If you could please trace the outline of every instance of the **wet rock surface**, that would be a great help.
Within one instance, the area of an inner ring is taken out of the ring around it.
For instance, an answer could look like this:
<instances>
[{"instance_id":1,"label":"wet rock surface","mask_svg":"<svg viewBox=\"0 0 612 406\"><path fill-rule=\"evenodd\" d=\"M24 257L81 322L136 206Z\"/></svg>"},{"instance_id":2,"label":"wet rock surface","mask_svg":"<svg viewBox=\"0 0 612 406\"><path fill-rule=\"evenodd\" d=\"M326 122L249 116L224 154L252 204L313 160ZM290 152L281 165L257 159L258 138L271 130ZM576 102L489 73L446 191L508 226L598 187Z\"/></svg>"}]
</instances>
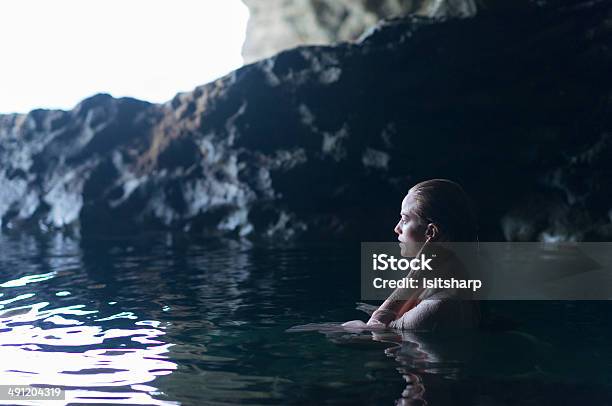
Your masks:
<instances>
[{"instance_id":1,"label":"wet rock surface","mask_svg":"<svg viewBox=\"0 0 612 406\"><path fill-rule=\"evenodd\" d=\"M612 6L611 2L575 2L537 7L516 8L504 14L483 12L472 18L442 21L415 17L389 20L379 25L360 42L298 48L245 67L161 105L100 95L85 100L72 111L35 110L26 115L0 115L0 212L3 230L75 230L81 233L132 233L154 229L184 230L199 234L267 238L344 239L371 241L392 239L401 199L411 185L426 178L443 177L459 181L477 203L481 222L481 240L607 240L611 234L611 71Z\"/></svg>"}]
</instances>

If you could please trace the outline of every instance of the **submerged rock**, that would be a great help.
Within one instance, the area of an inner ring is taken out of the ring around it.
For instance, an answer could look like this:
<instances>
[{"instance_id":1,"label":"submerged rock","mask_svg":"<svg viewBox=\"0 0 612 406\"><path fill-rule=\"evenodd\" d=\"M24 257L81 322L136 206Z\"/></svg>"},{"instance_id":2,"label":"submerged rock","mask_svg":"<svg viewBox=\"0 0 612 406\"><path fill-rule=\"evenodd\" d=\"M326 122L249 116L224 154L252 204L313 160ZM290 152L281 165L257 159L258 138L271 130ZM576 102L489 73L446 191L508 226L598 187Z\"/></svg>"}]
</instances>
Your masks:
<instances>
[{"instance_id":1,"label":"submerged rock","mask_svg":"<svg viewBox=\"0 0 612 406\"><path fill-rule=\"evenodd\" d=\"M3 229L77 229L84 233L129 233L151 229L174 229L206 234L275 238L339 238L368 241L392 239L401 199L411 185L426 178L446 177L460 182L474 199L481 218L481 240L609 239L611 231L610 144L612 3L592 1L551 6L514 8L503 14L482 12L473 18L442 21L410 16L381 23L359 42L297 48L245 67L161 105L97 94L70 111L35 110L26 115L0 115L0 211Z\"/></svg>"}]
</instances>

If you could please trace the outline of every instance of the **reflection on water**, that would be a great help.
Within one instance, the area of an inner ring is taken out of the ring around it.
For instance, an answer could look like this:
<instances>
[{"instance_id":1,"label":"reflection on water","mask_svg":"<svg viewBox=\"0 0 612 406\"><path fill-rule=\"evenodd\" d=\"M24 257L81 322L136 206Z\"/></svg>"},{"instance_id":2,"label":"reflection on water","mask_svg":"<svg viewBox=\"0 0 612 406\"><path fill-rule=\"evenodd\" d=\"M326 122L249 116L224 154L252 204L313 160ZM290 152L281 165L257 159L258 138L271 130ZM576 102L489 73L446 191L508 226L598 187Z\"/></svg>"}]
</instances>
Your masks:
<instances>
[{"instance_id":1,"label":"reflection on water","mask_svg":"<svg viewBox=\"0 0 612 406\"><path fill-rule=\"evenodd\" d=\"M141 319L132 312L124 312L112 307L113 302L100 303L84 292L101 287L87 277L80 249L73 241L57 238L42 245L33 240L3 241L0 292L0 364L2 383L6 385L39 385L66 387L66 403L110 402L141 404L177 404L171 401L157 400L154 396L160 394L157 388L147 385L158 377L172 373L178 366L167 357L172 344L164 340L166 323L155 320Z\"/></svg>"},{"instance_id":2,"label":"reflection on water","mask_svg":"<svg viewBox=\"0 0 612 406\"><path fill-rule=\"evenodd\" d=\"M390 330L370 331L343 328L340 323L313 323L291 327L289 333L319 332L331 342L345 348L359 348L372 347L374 343L386 344L380 351L395 361L397 371L404 381L405 387L397 391L395 405L459 405L572 404L609 404L612 399L612 388L610 384L610 368L612 357L610 351L602 352L602 341L598 349L592 349L592 355L606 358L597 360L592 356L581 361L567 354L572 351L583 351L584 342L574 342L574 348L554 345L525 332L509 330L505 331L467 331L445 332L444 334ZM560 340L571 344L567 337Z\"/></svg>"},{"instance_id":3,"label":"reflection on water","mask_svg":"<svg viewBox=\"0 0 612 406\"><path fill-rule=\"evenodd\" d=\"M518 404L559 398L559 386L563 386L566 399L581 399L584 404L599 404L610 398L612 351L608 349L610 313L608 303L526 303L509 305L497 304L496 309L517 316L523 326L512 331L449 335L350 332L339 327L340 322L366 316L371 306L363 303L353 306L359 296L359 244L325 244L267 247L235 242L186 241L185 237L162 235L117 240L89 239L81 241L58 235L51 237L0 237L0 371L4 384L61 386L66 389L66 401L61 403L186 404L394 404Z\"/></svg>"}]
</instances>

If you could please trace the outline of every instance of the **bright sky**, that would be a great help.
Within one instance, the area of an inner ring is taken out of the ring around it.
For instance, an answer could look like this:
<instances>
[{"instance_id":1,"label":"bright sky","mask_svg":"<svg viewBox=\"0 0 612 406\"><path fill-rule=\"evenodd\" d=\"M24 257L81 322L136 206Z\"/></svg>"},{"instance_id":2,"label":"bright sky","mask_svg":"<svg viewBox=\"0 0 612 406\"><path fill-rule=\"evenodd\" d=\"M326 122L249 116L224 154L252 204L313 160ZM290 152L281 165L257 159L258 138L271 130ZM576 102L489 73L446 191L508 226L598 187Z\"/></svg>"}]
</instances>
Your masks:
<instances>
[{"instance_id":1,"label":"bright sky","mask_svg":"<svg viewBox=\"0 0 612 406\"><path fill-rule=\"evenodd\" d=\"M0 0L0 113L25 112L35 108L53 108L70 109L81 100L99 92L109 93L115 97L129 96L153 102L167 101L180 91L186 91L217 78L242 65L241 49L246 29L248 10L240 0Z\"/></svg>"}]
</instances>

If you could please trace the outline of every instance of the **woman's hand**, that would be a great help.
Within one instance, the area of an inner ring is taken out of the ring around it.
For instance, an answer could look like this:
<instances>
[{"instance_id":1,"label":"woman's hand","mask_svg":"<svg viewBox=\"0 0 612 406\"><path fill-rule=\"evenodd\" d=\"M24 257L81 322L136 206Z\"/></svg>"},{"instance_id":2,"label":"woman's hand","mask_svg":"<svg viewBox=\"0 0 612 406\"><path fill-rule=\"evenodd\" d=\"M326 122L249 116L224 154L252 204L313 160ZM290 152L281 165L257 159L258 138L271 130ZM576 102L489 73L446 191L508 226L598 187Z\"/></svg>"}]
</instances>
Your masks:
<instances>
[{"instance_id":1,"label":"woman's hand","mask_svg":"<svg viewBox=\"0 0 612 406\"><path fill-rule=\"evenodd\" d=\"M358 329L363 329L367 328L367 324L361 320L351 320L353 321L349 321L342 324L342 327Z\"/></svg>"},{"instance_id":2,"label":"woman's hand","mask_svg":"<svg viewBox=\"0 0 612 406\"><path fill-rule=\"evenodd\" d=\"M354 320L343 323L342 326L349 329L364 330L371 330L386 329L386 324L371 319L366 323L361 320Z\"/></svg>"},{"instance_id":3,"label":"woman's hand","mask_svg":"<svg viewBox=\"0 0 612 406\"><path fill-rule=\"evenodd\" d=\"M374 311L369 320L367 324L380 324L387 325L396 318L396 314L393 310L380 308Z\"/></svg>"},{"instance_id":4,"label":"woman's hand","mask_svg":"<svg viewBox=\"0 0 612 406\"><path fill-rule=\"evenodd\" d=\"M342 326L346 328L352 329L365 330L374 330L385 329L389 323L395 319L396 314L393 310L383 309L380 308L373 312L370 318L367 323L360 320L355 320L343 323Z\"/></svg>"}]
</instances>

